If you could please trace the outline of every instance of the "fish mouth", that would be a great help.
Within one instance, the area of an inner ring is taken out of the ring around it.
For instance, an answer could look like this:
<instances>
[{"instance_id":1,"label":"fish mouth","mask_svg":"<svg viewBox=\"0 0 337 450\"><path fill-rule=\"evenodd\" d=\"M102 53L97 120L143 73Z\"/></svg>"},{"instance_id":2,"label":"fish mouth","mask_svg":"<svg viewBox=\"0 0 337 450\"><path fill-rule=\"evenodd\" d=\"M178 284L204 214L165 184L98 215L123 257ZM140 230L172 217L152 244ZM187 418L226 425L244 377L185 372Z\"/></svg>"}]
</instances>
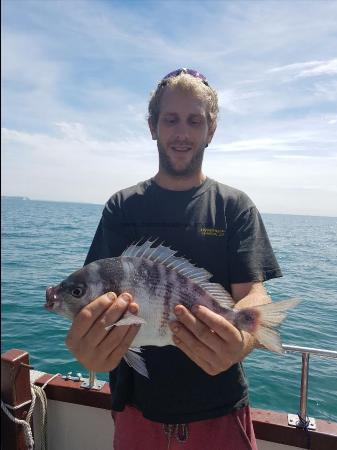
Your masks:
<instances>
[{"instance_id":1,"label":"fish mouth","mask_svg":"<svg viewBox=\"0 0 337 450\"><path fill-rule=\"evenodd\" d=\"M52 286L49 286L46 290L46 302L44 305L44 306L46 309L51 311L54 310L55 306L57 302L56 288Z\"/></svg>"}]
</instances>

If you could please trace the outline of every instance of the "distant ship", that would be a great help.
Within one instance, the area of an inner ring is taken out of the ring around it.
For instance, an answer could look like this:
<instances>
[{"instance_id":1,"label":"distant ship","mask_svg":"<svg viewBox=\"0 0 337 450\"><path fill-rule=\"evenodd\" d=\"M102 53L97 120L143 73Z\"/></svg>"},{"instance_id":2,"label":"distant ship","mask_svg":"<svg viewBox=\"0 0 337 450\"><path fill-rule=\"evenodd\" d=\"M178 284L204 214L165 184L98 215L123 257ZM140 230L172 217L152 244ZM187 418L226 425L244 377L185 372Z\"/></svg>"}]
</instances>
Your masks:
<instances>
[{"instance_id":1,"label":"distant ship","mask_svg":"<svg viewBox=\"0 0 337 450\"><path fill-rule=\"evenodd\" d=\"M30 200L30 198L21 196L10 196L2 195L1 198L3 200L8 200L6 199L14 200L18 200L23 201Z\"/></svg>"}]
</instances>

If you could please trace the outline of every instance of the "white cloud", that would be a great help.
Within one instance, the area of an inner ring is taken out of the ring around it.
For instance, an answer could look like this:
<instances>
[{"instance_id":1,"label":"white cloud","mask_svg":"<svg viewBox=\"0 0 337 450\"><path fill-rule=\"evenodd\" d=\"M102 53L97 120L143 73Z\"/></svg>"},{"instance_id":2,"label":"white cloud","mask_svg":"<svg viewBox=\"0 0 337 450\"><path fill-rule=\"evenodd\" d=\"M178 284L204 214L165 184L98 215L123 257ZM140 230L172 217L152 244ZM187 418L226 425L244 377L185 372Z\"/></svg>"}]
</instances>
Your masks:
<instances>
[{"instance_id":1,"label":"white cloud","mask_svg":"<svg viewBox=\"0 0 337 450\"><path fill-rule=\"evenodd\" d=\"M4 188L6 192L38 197L41 193L50 198L103 201L115 190L153 175L157 167L155 143L151 141L146 122L146 112L149 94L161 76L178 66L194 67L205 73L219 93L220 114L217 132L206 159L210 175L224 177L222 170L224 164L226 178L247 188L248 192L265 187L264 196L287 180L285 186L295 186L299 193L298 173L291 168L301 162L306 168L301 177L301 186L322 186L316 180L317 175L310 167L319 169L326 192L335 184L331 172L336 152L336 115L332 108L337 99L336 60L328 44L334 39L337 4L308 2L305 10L295 2L154 2L138 3L131 9L127 2L27 2L4 2L3 37L3 92ZM303 202L303 196L299 195L298 208Z\"/></svg>"},{"instance_id":2,"label":"white cloud","mask_svg":"<svg viewBox=\"0 0 337 450\"><path fill-rule=\"evenodd\" d=\"M335 174L337 173L337 157L328 159L318 156L314 158L287 157L287 156L272 159L238 158L234 152L221 155L206 156L205 163L205 172L213 178L242 190L247 193L262 212L300 214L337 216L337 204L336 200L337 190L337 183Z\"/></svg>"},{"instance_id":3,"label":"white cloud","mask_svg":"<svg viewBox=\"0 0 337 450\"><path fill-rule=\"evenodd\" d=\"M322 75L326 75L337 74L337 59L333 59L325 61L310 61L298 63L294 63L274 68L267 71L271 73L278 72L293 72L296 78L297 77L315 76Z\"/></svg>"},{"instance_id":4,"label":"white cloud","mask_svg":"<svg viewBox=\"0 0 337 450\"><path fill-rule=\"evenodd\" d=\"M62 164L73 162L81 163L80 158L84 163L92 162L98 157L107 157L113 159L122 157L125 159L137 157L141 158L149 152L145 149L150 146L150 140L139 136L135 139L128 138L121 140L102 140L90 136L88 131L82 123L67 123L64 122L55 124L56 128L60 131L59 135L51 135L40 133L31 133L3 128L2 133L4 149L5 154L9 152L7 145L20 145L20 151L26 149L25 153L29 152L34 159L44 160L47 164L48 161L58 161Z\"/></svg>"},{"instance_id":5,"label":"white cloud","mask_svg":"<svg viewBox=\"0 0 337 450\"><path fill-rule=\"evenodd\" d=\"M92 137L82 124L61 123L57 125L60 131L59 135L54 136L38 133L33 134L14 130L2 129L4 159L7 163L3 165L2 172L3 187L6 193L13 195L20 195L24 192L27 197L42 199L87 201L97 203L104 203L113 192L129 185L137 183L141 179L151 178L158 167L154 156L156 148L149 139L138 138L133 140L129 139L118 141L100 140ZM11 176L15 173L16 177Z\"/></svg>"},{"instance_id":6,"label":"white cloud","mask_svg":"<svg viewBox=\"0 0 337 450\"><path fill-rule=\"evenodd\" d=\"M264 150L269 152L271 151L289 149L289 143L286 139L262 137L261 138L241 140L236 141L216 146L215 150L219 151L228 152L240 152L244 151L249 152L253 152L256 150Z\"/></svg>"},{"instance_id":7,"label":"white cloud","mask_svg":"<svg viewBox=\"0 0 337 450\"><path fill-rule=\"evenodd\" d=\"M61 131L65 138L66 138L72 141L73 140L81 142L86 142L88 139L88 135L83 124L79 123L74 123L58 122L60 123L55 123L55 126Z\"/></svg>"},{"instance_id":8,"label":"white cloud","mask_svg":"<svg viewBox=\"0 0 337 450\"><path fill-rule=\"evenodd\" d=\"M322 133L321 127L319 130L299 130L296 132L285 132L278 134L274 134L269 137L268 136L248 139L241 139L221 144L215 144L215 151L226 152L250 152L261 151L268 152L269 155L273 155L277 152L295 152L300 150L306 153L314 150L315 148L324 149L324 155L326 158L329 151L337 154L336 141L337 137L335 133L332 135ZM305 154L301 156L306 156ZM308 156L313 156L309 154Z\"/></svg>"},{"instance_id":9,"label":"white cloud","mask_svg":"<svg viewBox=\"0 0 337 450\"><path fill-rule=\"evenodd\" d=\"M55 125L58 132L54 135L26 133L15 130L3 129L3 145L6 165L3 169L3 181L6 188L12 195L26 195L32 198L43 198L67 200L71 191L71 200L103 203L115 191L153 176L157 168L157 152L155 143L150 141L148 137L141 137L119 141L104 140L93 137L82 123L60 123ZM292 148L292 143L297 142L303 143L306 135L289 135L284 137L274 136L239 141L221 145L211 145L205 155L205 171L209 176L227 184L233 185L248 192L264 212L287 212L287 206L272 203L272 193L284 191L286 205L294 204L294 195L301 199L301 205L297 205L297 213L311 213L305 196L310 195L314 198L318 193L328 199L337 194L337 188L334 175L337 170L337 156L319 153L312 155L298 153L298 148ZM330 212L325 214L337 214L330 205ZM17 175L14 180L11 176L14 170ZM319 205L319 211L323 214L323 206Z\"/></svg>"},{"instance_id":10,"label":"white cloud","mask_svg":"<svg viewBox=\"0 0 337 450\"><path fill-rule=\"evenodd\" d=\"M237 88L221 90L218 93L219 107L231 112L237 113L241 113L246 112L249 104L253 99L253 102L261 100L262 95L263 97L263 92L261 91L246 90Z\"/></svg>"},{"instance_id":11,"label":"white cloud","mask_svg":"<svg viewBox=\"0 0 337 450\"><path fill-rule=\"evenodd\" d=\"M314 96L318 99L316 100L332 102L337 102L337 79L335 80L327 81L323 82L323 81L316 83L315 83L313 88Z\"/></svg>"},{"instance_id":12,"label":"white cloud","mask_svg":"<svg viewBox=\"0 0 337 450\"><path fill-rule=\"evenodd\" d=\"M324 75L332 75L336 74L337 76L337 59L333 59L329 61L322 62L313 67L305 69L299 72L296 76L300 78L303 77L321 76Z\"/></svg>"}]
</instances>

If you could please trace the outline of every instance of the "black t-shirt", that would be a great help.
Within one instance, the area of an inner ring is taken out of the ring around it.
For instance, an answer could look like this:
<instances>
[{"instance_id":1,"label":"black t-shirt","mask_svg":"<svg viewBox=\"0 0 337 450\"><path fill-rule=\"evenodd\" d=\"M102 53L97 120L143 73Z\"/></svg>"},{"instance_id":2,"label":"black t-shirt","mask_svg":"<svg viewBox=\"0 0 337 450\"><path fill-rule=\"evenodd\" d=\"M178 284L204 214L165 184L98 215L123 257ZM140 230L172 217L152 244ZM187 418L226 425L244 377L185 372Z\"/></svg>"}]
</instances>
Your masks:
<instances>
[{"instance_id":1,"label":"black t-shirt","mask_svg":"<svg viewBox=\"0 0 337 450\"><path fill-rule=\"evenodd\" d=\"M185 191L173 191L161 188L152 179L115 193L106 204L97 230L86 260L86 264L98 259L120 255L129 244L147 238L157 238L199 267L203 267L213 274L212 282L220 283L231 293L231 284L255 281L265 281L282 275L274 255L259 212L247 195L240 191L207 178L201 186ZM150 420L165 423L185 423L217 417L248 404L247 387L241 364L235 364L228 370L215 376L208 375L178 349L174 346L157 347L148 346L143 348L142 355L151 374L151 381L138 374L123 361L110 375L110 384L112 395L112 409L122 411L126 404L134 405Z\"/></svg>"}]
</instances>

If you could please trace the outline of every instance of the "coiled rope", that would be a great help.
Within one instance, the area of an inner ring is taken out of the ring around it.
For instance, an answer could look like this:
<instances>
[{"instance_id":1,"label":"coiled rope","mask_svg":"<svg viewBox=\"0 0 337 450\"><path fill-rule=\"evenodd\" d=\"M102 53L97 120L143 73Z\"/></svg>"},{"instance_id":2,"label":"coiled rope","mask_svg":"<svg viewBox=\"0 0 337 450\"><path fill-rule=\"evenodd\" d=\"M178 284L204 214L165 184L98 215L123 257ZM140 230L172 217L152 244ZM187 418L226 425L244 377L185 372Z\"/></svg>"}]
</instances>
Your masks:
<instances>
[{"instance_id":1,"label":"coiled rope","mask_svg":"<svg viewBox=\"0 0 337 450\"><path fill-rule=\"evenodd\" d=\"M36 418L40 426L39 427L41 431L41 441L40 450L47 450L47 398L44 390L48 383L61 374L56 374L46 381L42 387L37 386L32 383L31 386L31 393L32 399L19 405L13 406L6 404L1 399L1 408L11 421L23 427L25 442L27 450L34 450L34 440L30 423L33 412L36 405L36 401L38 398L41 408L39 416ZM30 403L31 404L25 420L14 417L10 410L16 410Z\"/></svg>"}]
</instances>

